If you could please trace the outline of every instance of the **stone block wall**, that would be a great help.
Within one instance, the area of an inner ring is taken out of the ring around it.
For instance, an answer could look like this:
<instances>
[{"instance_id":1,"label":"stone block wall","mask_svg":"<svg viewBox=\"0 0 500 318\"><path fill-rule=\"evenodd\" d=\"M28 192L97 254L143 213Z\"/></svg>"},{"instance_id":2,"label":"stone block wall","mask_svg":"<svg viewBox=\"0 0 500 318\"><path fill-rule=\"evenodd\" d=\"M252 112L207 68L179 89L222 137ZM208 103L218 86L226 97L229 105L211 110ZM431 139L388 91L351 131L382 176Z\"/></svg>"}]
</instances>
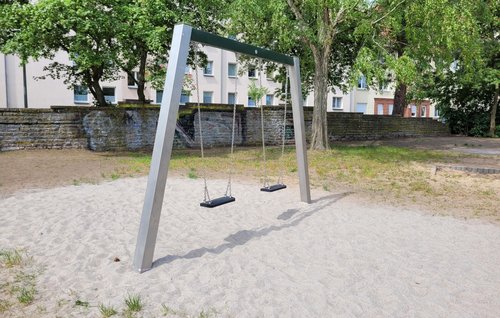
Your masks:
<instances>
[{"instance_id":1,"label":"stone block wall","mask_svg":"<svg viewBox=\"0 0 500 318\"><path fill-rule=\"evenodd\" d=\"M97 151L151 150L153 146L158 118L159 107L121 108L69 107L55 107L51 109L0 109L0 151L41 148L85 148ZM428 118L405 118L379 115L365 115L358 113L328 113L329 133L330 140L359 140L424 136L440 136L450 134L446 125ZM209 147L230 145L232 130L232 107L220 105L216 106L205 105L201 115L203 131L204 145ZM261 146L261 120L260 109L255 108L249 109L238 108L235 124L235 144L242 146ZM174 141L174 148L199 147L198 112L194 104L181 108ZM264 131L267 145L280 145L282 140L284 111L281 106L264 109ZM294 143L292 110L287 110L285 134L287 143ZM312 108L305 107L304 112L306 131L306 139L310 140L312 121Z\"/></svg>"},{"instance_id":2,"label":"stone block wall","mask_svg":"<svg viewBox=\"0 0 500 318\"><path fill-rule=\"evenodd\" d=\"M87 138L82 126L82 121L84 113L79 111L65 112L58 112L48 109L0 109L0 151L43 148L87 148Z\"/></svg>"}]
</instances>

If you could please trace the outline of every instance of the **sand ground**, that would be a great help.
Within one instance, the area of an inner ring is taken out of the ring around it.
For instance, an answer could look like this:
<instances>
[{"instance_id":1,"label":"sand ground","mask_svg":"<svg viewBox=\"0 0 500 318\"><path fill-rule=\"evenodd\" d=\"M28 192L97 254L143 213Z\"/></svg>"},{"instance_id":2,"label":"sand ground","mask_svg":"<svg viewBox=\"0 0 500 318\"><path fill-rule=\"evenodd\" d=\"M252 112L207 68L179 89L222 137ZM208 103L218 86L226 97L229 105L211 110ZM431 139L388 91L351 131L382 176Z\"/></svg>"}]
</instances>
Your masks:
<instances>
[{"instance_id":1,"label":"sand ground","mask_svg":"<svg viewBox=\"0 0 500 318\"><path fill-rule=\"evenodd\" d=\"M16 317L100 317L96 304L105 303L123 309L123 299L129 294L140 294L146 304L139 317L160 317L162 303L192 317L205 310L218 317L500 317L500 226L477 220L463 220L426 214L418 210L400 209L359 200L348 192L338 189L332 193L314 189L312 205L301 204L296 186L272 194L259 192L257 183L237 182L233 187L237 202L214 209L203 209L198 206L203 191L201 180L171 178L168 182L158 237L153 270L140 274L133 271L131 265L146 182L146 177L121 179L96 185L87 184L20 192L0 200L0 248L25 248L43 269L37 279L38 292L34 303L11 314ZM223 191L225 182L215 180L210 183L214 195ZM91 307L74 306L76 300L88 301Z\"/></svg>"}]
</instances>

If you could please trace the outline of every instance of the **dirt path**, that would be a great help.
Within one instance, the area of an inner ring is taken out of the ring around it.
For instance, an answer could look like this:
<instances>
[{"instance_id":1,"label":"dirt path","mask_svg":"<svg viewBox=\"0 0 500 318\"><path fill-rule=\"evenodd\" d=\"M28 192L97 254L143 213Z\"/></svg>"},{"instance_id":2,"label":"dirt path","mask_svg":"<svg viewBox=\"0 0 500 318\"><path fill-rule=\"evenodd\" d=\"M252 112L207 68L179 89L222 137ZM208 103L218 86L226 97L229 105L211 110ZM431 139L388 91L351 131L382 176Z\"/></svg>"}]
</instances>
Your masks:
<instances>
[{"instance_id":1,"label":"dirt path","mask_svg":"<svg viewBox=\"0 0 500 318\"><path fill-rule=\"evenodd\" d=\"M149 168L147 156L135 153L98 153L85 150L38 150L34 151L17 151L0 153L0 199L10 196L17 192L71 185L87 184L97 184L107 180L146 175ZM396 188L391 185L373 188L354 184L338 184L331 180L331 189L347 186L351 190L356 191L361 199L380 202L396 206L416 206L435 214L450 215L459 218L479 218L500 223L500 208L495 202L500 202L500 174L482 175L453 171L441 171L433 175L429 164L413 164L410 171L430 177L422 183L408 178L399 181L403 187L409 187L411 193L395 191L396 195L388 195L386 188ZM445 137L443 138L420 138L342 143L346 145L381 145L443 151L460 154L451 165L500 168L500 155L493 154L500 150L500 139L483 139L464 137ZM177 160L177 167L172 167L168 174L175 176L189 177L189 168ZM485 149L494 153L484 152L480 155L467 154L465 150L481 151ZM243 162L241 178L253 178L243 170L250 168ZM317 181L315 186L326 189L324 183ZM386 177L380 185L390 182L390 177Z\"/></svg>"}]
</instances>

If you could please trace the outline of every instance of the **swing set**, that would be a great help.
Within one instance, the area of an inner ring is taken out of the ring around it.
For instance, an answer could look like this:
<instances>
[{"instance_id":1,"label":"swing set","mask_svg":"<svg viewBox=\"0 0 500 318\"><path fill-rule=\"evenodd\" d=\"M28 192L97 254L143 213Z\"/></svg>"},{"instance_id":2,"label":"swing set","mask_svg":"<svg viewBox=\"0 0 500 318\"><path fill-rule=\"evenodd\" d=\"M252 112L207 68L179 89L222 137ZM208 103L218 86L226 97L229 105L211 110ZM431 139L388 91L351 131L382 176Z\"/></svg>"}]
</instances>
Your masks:
<instances>
[{"instance_id":1,"label":"swing set","mask_svg":"<svg viewBox=\"0 0 500 318\"><path fill-rule=\"evenodd\" d=\"M230 147L230 164L226 189L225 194L219 198L211 199L208 188L206 175L203 170L202 175L204 183L204 199L199 205L203 207L212 208L237 200L232 195L232 177L234 161L235 123L236 125L236 97L233 102L232 119L232 127ZM280 169L278 178L276 184L270 185L267 170L267 166L264 118L264 106L260 105L261 132L263 161L263 185L260 190L264 192L272 192L285 189L284 178L284 165L280 164ZM195 72L196 78L197 103L198 117L198 125L200 144L201 158L204 159L203 127L202 126L202 113L200 104L199 71L197 67ZM286 136L286 122L287 108L288 86L288 70L285 85L285 99L283 120L282 133L282 137L280 162L283 160L285 150ZM238 96L237 90L238 78L236 78L234 92Z\"/></svg>"},{"instance_id":2,"label":"swing set","mask_svg":"<svg viewBox=\"0 0 500 318\"><path fill-rule=\"evenodd\" d=\"M180 97L183 83L184 72L191 42L202 44L286 65L287 69L286 90L288 95L288 77L290 80L293 120L301 202L311 203L306 147L305 132L301 87L299 59L222 37L193 28L185 24L178 24L174 28L163 94L145 197L133 263L134 269L141 273L150 269L153 264L154 251L158 229L174 137ZM225 193L222 197L211 199L208 189L206 176L203 174L204 186L204 199L199 206L211 208L235 201L231 191L233 169L232 164L229 169L228 181ZM260 190L266 192L272 192L287 188L283 181L283 164L276 184L270 184L267 174L267 167L263 109L261 105L261 119L262 141L264 168L263 186ZM200 138L201 157L205 158L204 149L198 79L198 70L196 70L197 101L198 111L198 127ZM230 156L233 160L235 136L236 106L236 100L233 105L233 112ZM283 157L285 146L286 111L287 105L285 101L281 151L280 161Z\"/></svg>"}]
</instances>

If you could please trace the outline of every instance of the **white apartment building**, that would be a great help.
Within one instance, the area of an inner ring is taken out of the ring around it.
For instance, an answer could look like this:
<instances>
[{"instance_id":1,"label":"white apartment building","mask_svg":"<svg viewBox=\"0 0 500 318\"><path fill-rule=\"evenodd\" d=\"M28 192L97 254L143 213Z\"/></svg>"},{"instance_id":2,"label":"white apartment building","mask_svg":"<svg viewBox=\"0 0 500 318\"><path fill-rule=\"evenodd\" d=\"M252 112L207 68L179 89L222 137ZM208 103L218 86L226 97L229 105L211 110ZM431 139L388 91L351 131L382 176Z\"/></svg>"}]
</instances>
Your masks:
<instances>
[{"instance_id":1,"label":"white apartment building","mask_svg":"<svg viewBox=\"0 0 500 318\"><path fill-rule=\"evenodd\" d=\"M259 103L268 106L284 104L282 100L273 93L281 86L264 73L252 68L243 68L238 63L235 53L205 46L203 49L207 56L208 64L205 68L198 69L199 89L200 102L209 103L232 104L236 98L236 104L242 104L247 107L255 107L257 103L248 97L248 88L252 79L269 90L267 94ZM25 66L27 99L28 108L48 108L52 106L92 106L92 96L85 88L81 87L70 89L64 84L62 79L56 80L48 78L41 81L34 78L45 74L43 68L53 61L43 59L38 61L31 61ZM331 112L361 112L367 114L383 114L387 115L392 113L393 97L394 91L390 89L372 90L367 88L366 80L361 78L358 83L358 87L353 88L350 92L344 93L339 89L333 89L329 92L327 109ZM16 56L0 54L0 108L24 108L24 78L20 60ZM137 99L136 86L130 81L124 72L122 78L118 80L109 82L103 82L102 86L107 100L114 104L131 100ZM432 106L427 103L423 105L408 105L408 117L434 117L436 114ZM147 85L145 91L146 98L157 104L161 103L162 92ZM180 103L195 102L199 93L195 90L188 94L182 94ZM66 53L60 52L53 59L63 63L71 63ZM314 91L304 98L304 106L314 106ZM196 71L186 67L186 73L196 81Z\"/></svg>"}]
</instances>

